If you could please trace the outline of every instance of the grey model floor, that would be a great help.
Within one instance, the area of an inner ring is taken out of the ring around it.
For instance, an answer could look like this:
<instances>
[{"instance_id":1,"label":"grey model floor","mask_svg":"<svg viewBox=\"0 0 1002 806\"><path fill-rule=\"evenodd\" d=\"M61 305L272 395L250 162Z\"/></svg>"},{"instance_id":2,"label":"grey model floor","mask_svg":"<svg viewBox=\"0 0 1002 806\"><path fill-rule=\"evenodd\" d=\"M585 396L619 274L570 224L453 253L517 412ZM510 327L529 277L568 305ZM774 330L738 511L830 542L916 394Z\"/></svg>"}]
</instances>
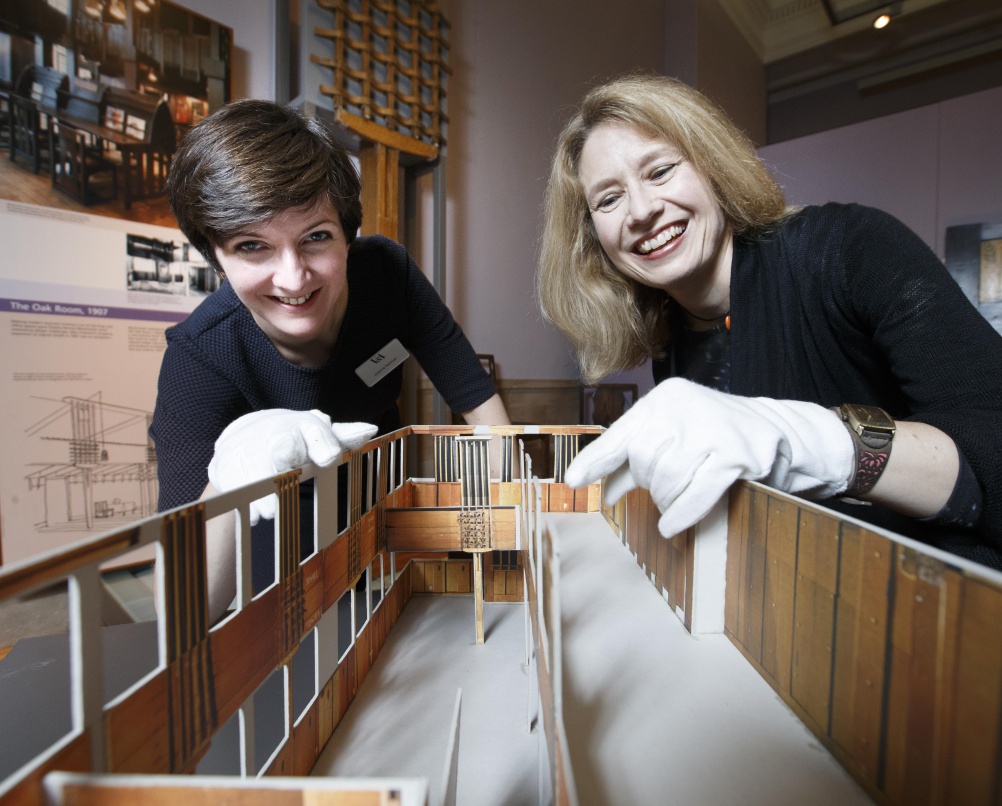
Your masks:
<instances>
[{"instance_id":1,"label":"grey model floor","mask_svg":"<svg viewBox=\"0 0 1002 806\"><path fill-rule=\"evenodd\" d=\"M723 635L690 636L600 515L546 515L560 537L565 720L578 799L583 804L832 804L872 802ZM314 769L313 775L364 776L422 776L429 779L432 804L438 801L456 689L462 689L457 803L478 806L539 802L539 734L526 732L529 683L525 668L524 611L519 605L485 604L486 644L475 645L471 598L415 597L406 609L358 695Z\"/></svg>"}]
</instances>

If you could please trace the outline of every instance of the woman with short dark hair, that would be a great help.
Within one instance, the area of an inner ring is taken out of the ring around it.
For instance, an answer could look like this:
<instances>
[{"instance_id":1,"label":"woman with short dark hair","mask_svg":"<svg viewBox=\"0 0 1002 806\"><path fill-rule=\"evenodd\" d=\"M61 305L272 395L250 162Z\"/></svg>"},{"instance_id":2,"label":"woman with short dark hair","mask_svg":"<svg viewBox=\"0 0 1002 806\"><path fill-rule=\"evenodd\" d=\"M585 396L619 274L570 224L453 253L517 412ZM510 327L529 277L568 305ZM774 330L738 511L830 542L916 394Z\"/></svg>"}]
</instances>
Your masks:
<instances>
[{"instance_id":1,"label":"woman with short dark hair","mask_svg":"<svg viewBox=\"0 0 1002 806\"><path fill-rule=\"evenodd\" d=\"M398 405L404 360L412 353L451 408L472 424L504 425L509 421L495 386L445 304L402 246L382 236L356 237L362 216L359 179L347 154L321 122L270 102L248 100L232 103L203 120L183 139L171 166L167 188L169 204L182 232L225 280L183 323L169 329L150 434L157 452L161 510L185 504L216 491L226 491L309 462L324 465L373 436L400 428ZM216 619L235 593L234 520L210 521L208 564L211 617ZM263 589L274 577L273 527L264 521L252 531L254 590ZM251 521L274 516L273 495L251 507Z\"/></svg>"}]
</instances>

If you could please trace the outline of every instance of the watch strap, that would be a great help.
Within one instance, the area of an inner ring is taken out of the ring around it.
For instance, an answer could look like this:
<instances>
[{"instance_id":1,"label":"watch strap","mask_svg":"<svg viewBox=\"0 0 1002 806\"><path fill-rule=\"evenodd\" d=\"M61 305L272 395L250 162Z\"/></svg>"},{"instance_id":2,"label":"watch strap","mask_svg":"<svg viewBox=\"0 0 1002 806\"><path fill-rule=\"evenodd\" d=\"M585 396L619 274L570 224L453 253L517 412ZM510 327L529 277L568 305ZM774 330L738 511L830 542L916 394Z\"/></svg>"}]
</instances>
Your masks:
<instances>
[{"instance_id":1,"label":"watch strap","mask_svg":"<svg viewBox=\"0 0 1002 806\"><path fill-rule=\"evenodd\" d=\"M866 440L846 423L846 428L853 441L855 452L855 471L847 489L843 495L853 497L867 493L872 489L883 472L888 461L891 449L892 435L885 433L879 434L881 438L876 440L872 439Z\"/></svg>"}]
</instances>

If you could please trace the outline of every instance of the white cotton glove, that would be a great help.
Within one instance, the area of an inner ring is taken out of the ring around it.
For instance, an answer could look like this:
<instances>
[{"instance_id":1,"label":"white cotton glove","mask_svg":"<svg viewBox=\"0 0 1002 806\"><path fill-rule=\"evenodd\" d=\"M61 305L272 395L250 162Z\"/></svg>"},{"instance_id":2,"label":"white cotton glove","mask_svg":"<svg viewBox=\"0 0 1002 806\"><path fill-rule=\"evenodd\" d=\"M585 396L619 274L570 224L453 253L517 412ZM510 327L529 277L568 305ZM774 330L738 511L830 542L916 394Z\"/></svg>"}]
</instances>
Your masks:
<instances>
[{"instance_id":1,"label":"white cotton glove","mask_svg":"<svg viewBox=\"0 0 1002 806\"><path fill-rule=\"evenodd\" d=\"M267 409L243 415L227 426L216 441L214 455L208 466L209 481L217 491L226 492L298 467L309 461L320 466L328 466L345 451L358 448L376 434L377 426L362 422L332 423L329 416L317 410L299 411L284 409ZM274 519L278 496L273 494L250 504L250 519L253 526L261 517Z\"/></svg>"},{"instance_id":2,"label":"white cotton glove","mask_svg":"<svg viewBox=\"0 0 1002 806\"><path fill-rule=\"evenodd\" d=\"M676 377L658 385L577 456L564 475L570 487L581 487L607 476L604 495L610 505L637 486L647 488L660 511L659 532L669 538L699 521L737 479L758 480L788 493L820 498L844 493L854 472L855 454L852 439L836 413L814 403L732 396Z\"/></svg>"}]
</instances>

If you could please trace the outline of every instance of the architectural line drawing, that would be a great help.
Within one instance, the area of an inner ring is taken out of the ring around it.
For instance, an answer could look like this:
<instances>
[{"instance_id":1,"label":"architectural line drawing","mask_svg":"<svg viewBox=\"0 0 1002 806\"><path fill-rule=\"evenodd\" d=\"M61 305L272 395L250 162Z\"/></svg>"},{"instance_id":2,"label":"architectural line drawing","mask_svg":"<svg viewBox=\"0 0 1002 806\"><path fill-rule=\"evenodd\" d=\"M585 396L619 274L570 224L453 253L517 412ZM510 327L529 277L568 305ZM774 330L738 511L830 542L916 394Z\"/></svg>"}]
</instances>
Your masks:
<instances>
[{"instance_id":1,"label":"architectural line drawing","mask_svg":"<svg viewBox=\"0 0 1002 806\"><path fill-rule=\"evenodd\" d=\"M45 456L46 460L27 463L33 470L25 476L29 491L40 492L43 498L43 518L34 526L38 532L52 529L88 531L102 530L155 514L158 491L157 463L153 443L147 434L152 412L105 402L100 391L87 398L67 396L57 401L35 398L59 405L56 409L27 428L25 433L39 441L38 457Z\"/></svg>"}]
</instances>

